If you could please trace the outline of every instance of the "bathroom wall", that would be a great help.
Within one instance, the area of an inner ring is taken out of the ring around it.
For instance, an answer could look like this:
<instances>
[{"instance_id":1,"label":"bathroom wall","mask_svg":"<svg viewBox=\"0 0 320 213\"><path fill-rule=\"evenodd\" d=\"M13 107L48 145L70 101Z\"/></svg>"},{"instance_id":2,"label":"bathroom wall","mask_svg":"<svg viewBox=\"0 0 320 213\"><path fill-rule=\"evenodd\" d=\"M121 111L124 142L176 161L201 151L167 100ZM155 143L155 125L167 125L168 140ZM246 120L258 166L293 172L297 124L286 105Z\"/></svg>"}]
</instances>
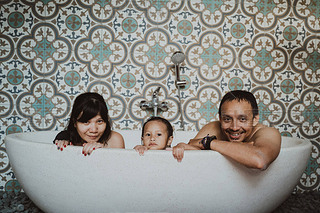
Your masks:
<instances>
[{"instance_id":1,"label":"bathroom wall","mask_svg":"<svg viewBox=\"0 0 320 213\"><path fill-rule=\"evenodd\" d=\"M160 101L168 101L169 110L159 114L172 122L176 131L180 130L180 115L178 111L178 91L175 85L175 73L171 57L176 50L186 53L186 59L181 66L181 77L188 83L181 91L182 110L186 130L199 130L204 124L217 119L218 106L222 96L230 90L241 89L251 91L258 100L260 109L260 122L275 127L284 135L309 139L313 144L312 154L308 165L295 191L300 192L319 189L320 111L320 38L320 1L314 0L151 0L1 0L0 5L0 170L0 190L17 191L21 189L10 167L3 140L5 135L20 132L51 130L62 130L66 126L74 98L82 92L94 91L103 95L109 107L114 129L140 129L144 119L152 115L152 111L143 111L138 107L141 100L150 100L154 90L160 85Z\"/></svg>"}]
</instances>

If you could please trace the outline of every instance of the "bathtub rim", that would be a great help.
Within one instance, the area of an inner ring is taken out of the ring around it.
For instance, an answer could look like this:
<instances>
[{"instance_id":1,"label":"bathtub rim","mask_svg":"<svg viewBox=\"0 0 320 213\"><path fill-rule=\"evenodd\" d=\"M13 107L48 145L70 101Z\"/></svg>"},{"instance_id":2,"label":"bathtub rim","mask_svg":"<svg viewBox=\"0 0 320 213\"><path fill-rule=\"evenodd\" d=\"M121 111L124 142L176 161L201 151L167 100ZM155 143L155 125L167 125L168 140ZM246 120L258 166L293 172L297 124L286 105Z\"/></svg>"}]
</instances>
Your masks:
<instances>
[{"instance_id":1,"label":"bathtub rim","mask_svg":"<svg viewBox=\"0 0 320 213\"><path fill-rule=\"evenodd\" d=\"M35 140L30 139L26 136L41 134L51 133L55 132L56 134L60 131L51 130L47 131L48 130L44 131L40 131L22 132L10 134L6 135L4 139L4 140L6 144L9 139L9 141L16 140L30 143L34 143L48 145L54 145L53 143L53 139L49 138L46 142L41 138L35 138ZM308 147L312 144L310 140L308 139L293 137L285 136L281 136L281 150L292 149L303 147ZM185 133L186 132L190 133L191 132L191 135L197 133L197 131L175 131L174 136L181 134L181 135ZM115 131L120 133L120 134L124 132L130 132L132 131L136 133L136 134L142 132L139 130L113 130ZM167 152L164 150L148 150L148 152L157 152L162 151ZM184 150L187 151L211 151L209 150ZM125 149L118 149L118 150L131 150L131 148L127 148L127 145ZM136 145L140 145L140 137L137 141ZM173 141L172 145L174 145L172 147L179 142ZM112 148L112 150L117 150L117 149L118 148ZM77 146L69 146L72 147L79 147ZM111 149L105 148L109 151ZM127 144L126 142L125 140L125 144Z\"/></svg>"}]
</instances>

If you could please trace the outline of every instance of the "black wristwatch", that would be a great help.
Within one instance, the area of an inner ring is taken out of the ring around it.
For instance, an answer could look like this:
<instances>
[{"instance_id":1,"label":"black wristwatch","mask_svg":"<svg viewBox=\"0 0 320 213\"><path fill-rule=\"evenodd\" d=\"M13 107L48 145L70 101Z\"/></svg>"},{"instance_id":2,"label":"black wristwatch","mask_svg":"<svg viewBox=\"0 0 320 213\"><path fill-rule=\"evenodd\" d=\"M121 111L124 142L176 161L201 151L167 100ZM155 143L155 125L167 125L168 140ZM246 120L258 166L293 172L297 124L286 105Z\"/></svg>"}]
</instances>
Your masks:
<instances>
[{"instance_id":1,"label":"black wristwatch","mask_svg":"<svg viewBox=\"0 0 320 213\"><path fill-rule=\"evenodd\" d=\"M214 135L213 136L209 136L209 133L208 135L204 137L201 141L201 143L202 143L205 150L210 150L210 145L213 139L214 140L218 138Z\"/></svg>"}]
</instances>

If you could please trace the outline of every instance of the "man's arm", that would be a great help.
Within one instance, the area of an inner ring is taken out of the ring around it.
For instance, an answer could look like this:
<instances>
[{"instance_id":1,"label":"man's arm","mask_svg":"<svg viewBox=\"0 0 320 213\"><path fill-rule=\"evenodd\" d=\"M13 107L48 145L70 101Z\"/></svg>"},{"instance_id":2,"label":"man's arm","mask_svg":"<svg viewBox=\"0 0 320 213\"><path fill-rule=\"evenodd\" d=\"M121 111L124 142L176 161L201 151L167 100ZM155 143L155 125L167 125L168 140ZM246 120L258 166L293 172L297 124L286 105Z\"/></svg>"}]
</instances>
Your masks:
<instances>
[{"instance_id":1,"label":"man's arm","mask_svg":"<svg viewBox=\"0 0 320 213\"><path fill-rule=\"evenodd\" d=\"M217 136L218 140L213 140L210 145L210 149L218 152L250 168L254 168L263 170L267 168L277 157L280 151L281 141L281 136L278 130L274 128L268 127L262 127L253 136L250 141L244 142L229 142L222 136L220 126L220 122L212 122L204 126L199 132L194 139L189 140L189 145L191 145L201 149L205 149L204 148L201 142L202 139L209 134L210 136L214 135Z\"/></svg>"},{"instance_id":2,"label":"man's arm","mask_svg":"<svg viewBox=\"0 0 320 213\"><path fill-rule=\"evenodd\" d=\"M281 143L281 136L279 132L275 128L267 127L263 127L257 131L254 136L250 142L233 142L219 141L219 140L211 142L210 147L211 149L220 153L250 168L254 168L258 169L263 170L267 169L270 164L276 159L280 151Z\"/></svg>"},{"instance_id":3,"label":"man's arm","mask_svg":"<svg viewBox=\"0 0 320 213\"><path fill-rule=\"evenodd\" d=\"M201 142L201 140L209 134L209 136L215 136L219 139L221 140L222 139L220 127L220 122L216 121L215 121L207 124L200 129L198 133L195 137L194 139L190 139L188 144L192 146L196 147L200 149L204 149L203 145Z\"/></svg>"}]
</instances>

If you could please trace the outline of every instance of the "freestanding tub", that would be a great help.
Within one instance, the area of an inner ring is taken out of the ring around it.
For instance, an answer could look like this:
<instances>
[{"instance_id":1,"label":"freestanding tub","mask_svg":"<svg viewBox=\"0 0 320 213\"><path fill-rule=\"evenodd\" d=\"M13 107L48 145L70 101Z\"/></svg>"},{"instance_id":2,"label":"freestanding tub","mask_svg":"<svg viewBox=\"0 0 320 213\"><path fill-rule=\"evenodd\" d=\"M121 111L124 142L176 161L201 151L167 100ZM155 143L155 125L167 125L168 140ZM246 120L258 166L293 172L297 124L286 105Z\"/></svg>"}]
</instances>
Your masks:
<instances>
[{"instance_id":1,"label":"freestanding tub","mask_svg":"<svg viewBox=\"0 0 320 213\"><path fill-rule=\"evenodd\" d=\"M307 164L311 149L311 143L304 140L286 137L282 137L282 146L280 154L267 170L261 171L247 168L213 151L186 151L184 159L179 164L173 157L171 151L147 151L143 157L131 148L140 143L140 131L119 131L124 137L127 149L96 149L91 156L85 156L81 154L82 147L70 146L60 152L52 142L57 132L53 131L43 131L41 132L21 133L9 135L4 139L11 166L17 178L25 192L34 203L45 212L69 213L74 212L196 212L221 212L254 213L271 212L288 197L298 182ZM182 132L176 131L174 137L176 142L186 142L196 134L196 132Z\"/></svg>"}]
</instances>

